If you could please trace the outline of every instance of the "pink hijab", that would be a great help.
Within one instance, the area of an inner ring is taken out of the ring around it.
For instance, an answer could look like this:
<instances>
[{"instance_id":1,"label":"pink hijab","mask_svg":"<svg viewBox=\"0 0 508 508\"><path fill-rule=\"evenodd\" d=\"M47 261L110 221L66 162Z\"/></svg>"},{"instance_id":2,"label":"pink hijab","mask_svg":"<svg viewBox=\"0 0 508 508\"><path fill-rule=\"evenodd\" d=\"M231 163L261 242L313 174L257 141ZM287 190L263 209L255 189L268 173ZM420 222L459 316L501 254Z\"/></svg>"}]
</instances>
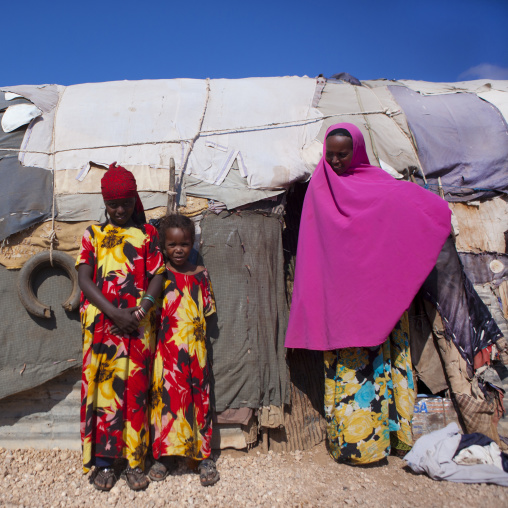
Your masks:
<instances>
[{"instance_id":1,"label":"pink hijab","mask_svg":"<svg viewBox=\"0 0 508 508\"><path fill-rule=\"evenodd\" d=\"M285 343L285 347L322 350L379 345L384 342L416 294L435 264L439 253L450 232L450 211L446 202L439 197L413 183L396 180L381 169L370 165L363 136L357 126L347 123L332 125L326 133L323 156L314 173L305 197L300 228L296 262L296 271L291 310ZM337 128L344 128L352 135L353 151L351 165L347 172L338 176L325 160L326 136Z\"/></svg>"}]
</instances>

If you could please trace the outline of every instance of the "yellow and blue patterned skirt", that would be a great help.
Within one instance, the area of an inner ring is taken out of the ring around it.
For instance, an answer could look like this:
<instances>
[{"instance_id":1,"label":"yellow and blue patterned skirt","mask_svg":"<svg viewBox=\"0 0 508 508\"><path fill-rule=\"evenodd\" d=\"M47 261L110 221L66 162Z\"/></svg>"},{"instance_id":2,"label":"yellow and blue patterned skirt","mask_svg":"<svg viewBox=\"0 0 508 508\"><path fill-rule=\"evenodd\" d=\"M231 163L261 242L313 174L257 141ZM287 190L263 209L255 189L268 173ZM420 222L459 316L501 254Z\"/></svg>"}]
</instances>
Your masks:
<instances>
[{"instance_id":1,"label":"yellow and blue patterned skirt","mask_svg":"<svg viewBox=\"0 0 508 508\"><path fill-rule=\"evenodd\" d=\"M355 347L325 352L325 412L330 453L336 460L353 464L366 464L378 461L389 455L392 448L398 453L410 451L412 444L411 422L413 414L415 395L409 346L409 324L406 312L383 345L372 347Z\"/></svg>"}]
</instances>

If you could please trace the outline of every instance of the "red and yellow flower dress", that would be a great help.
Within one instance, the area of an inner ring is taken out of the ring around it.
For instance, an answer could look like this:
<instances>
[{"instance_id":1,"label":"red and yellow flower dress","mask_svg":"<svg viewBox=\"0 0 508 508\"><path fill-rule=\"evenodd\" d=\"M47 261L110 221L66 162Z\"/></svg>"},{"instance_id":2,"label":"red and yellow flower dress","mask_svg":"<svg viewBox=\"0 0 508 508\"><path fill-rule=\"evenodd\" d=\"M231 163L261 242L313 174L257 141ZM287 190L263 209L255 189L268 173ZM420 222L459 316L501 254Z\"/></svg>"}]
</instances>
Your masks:
<instances>
[{"instance_id":1,"label":"red and yellow flower dress","mask_svg":"<svg viewBox=\"0 0 508 508\"><path fill-rule=\"evenodd\" d=\"M211 452L210 445L212 430L210 399L210 373L207 359L205 318L215 312L215 304L207 270L193 275L186 275L166 270L161 313L160 329L158 334L151 389L151 433L153 454L155 459L165 456L182 456L199 460L208 458Z\"/></svg>"},{"instance_id":2,"label":"red and yellow flower dress","mask_svg":"<svg viewBox=\"0 0 508 508\"><path fill-rule=\"evenodd\" d=\"M155 342L155 314L153 310L141 321L138 331L130 335L120 336L112 334L110 330L113 323L108 317L82 295L80 311L83 337L83 360L81 401L81 434L83 453L83 467L85 474L94 463L94 457L115 458L127 457L130 467L143 466L149 442L148 395ZM138 227L120 227L107 224L89 226L85 232L76 265L87 264L94 268L93 281L109 301L119 308L133 307L139 304L153 275L164 272L164 261L158 246L157 230L149 224Z\"/></svg>"}]
</instances>

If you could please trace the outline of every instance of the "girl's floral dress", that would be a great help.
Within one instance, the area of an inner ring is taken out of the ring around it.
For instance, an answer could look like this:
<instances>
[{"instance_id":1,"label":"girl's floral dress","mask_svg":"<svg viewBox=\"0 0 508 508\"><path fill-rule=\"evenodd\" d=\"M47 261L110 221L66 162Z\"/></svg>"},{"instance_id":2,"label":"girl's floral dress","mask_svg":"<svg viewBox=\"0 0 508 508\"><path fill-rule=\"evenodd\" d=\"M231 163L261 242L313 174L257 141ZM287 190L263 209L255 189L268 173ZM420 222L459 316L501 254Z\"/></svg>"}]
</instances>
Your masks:
<instances>
[{"instance_id":1,"label":"girl's floral dress","mask_svg":"<svg viewBox=\"0 0 508 508\"><path fill-rule=\"evenodd\" d=\"M82 295L80 311L83 337L83 360L81 401L81 434L83 454L83 468L86 473L95 462L95 457L114 458L126 457L131 467L142 466L149 443L148 398L152 359L155 343L155 312L151 311L141 322L138 331L130 335L120 336L111 333L112 321ZM155 228L150 225L123 228L107 224L89 226L84 234L76 265L87 264L94 267L93 280L107 299L119 308L133 307L139 304L153 275L164 272L164 261L158 246L158 236Z\"/></svg>"},{"instance_id":2,"label":"girl's floral dress","mask_svg":"<svg viewBox=\"0 0 508 508\"><path fill-rule=\"evenodd\" d=\"M160 328L158 332L151 391L151 417L152 449L154 458L158 459L162 456L182 456L198 460L209 458L211 450L210 445L212 430L210 399L210 372L207 359L205 318L215 312L215 304L207 270L194 275L186 275L167 270L163 293Z\"/></svg>"}]
</instances>

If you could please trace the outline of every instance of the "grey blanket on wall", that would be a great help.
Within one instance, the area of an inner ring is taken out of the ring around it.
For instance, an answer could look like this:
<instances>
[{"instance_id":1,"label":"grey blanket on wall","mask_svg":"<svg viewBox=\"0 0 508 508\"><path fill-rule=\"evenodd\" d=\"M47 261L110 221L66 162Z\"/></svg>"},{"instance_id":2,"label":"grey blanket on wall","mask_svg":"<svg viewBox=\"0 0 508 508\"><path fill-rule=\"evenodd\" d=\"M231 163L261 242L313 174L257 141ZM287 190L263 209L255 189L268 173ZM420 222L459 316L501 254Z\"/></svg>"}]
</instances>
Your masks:
<instances>
[{"instance_id":1,"label":"grey blanket on wall","mask_svg":"<svg viewBox=\"0 0 508 508\"><path fill-rule=\"evenodd\" d=\"M48 319L37 318L28 313L18 298L17 290L18 270L12 271L0 266L0 306L4 317L0 334L0 399L12 394L30 389L44 383L69 368L79 366L82 358L82 349L81 330L78 311L68 312L61 307L61 303L67 299L71 290L71 283L62 270L56 269L43 270L35 276L34 287L40 301L52 308L52 317Z\"/></svg>"},{"instance_id":2,"label":"grey blanket on wall","mask_svg":"<svg viewBox=\"0 0 508 508\"><path fill-rule=\"evenodd\" d=\"M217 326L211 329L211 356L215 390L215 405L217 413L232 408L248 407L252 408L289 403L288 379L284 343L288 314L285 292L280 216L249 211L243 211L231 214L222 211L219 216L209 212L201 222L202 240L201 254L209 273L217 304Z\"/></svg>"}]
</instances>

